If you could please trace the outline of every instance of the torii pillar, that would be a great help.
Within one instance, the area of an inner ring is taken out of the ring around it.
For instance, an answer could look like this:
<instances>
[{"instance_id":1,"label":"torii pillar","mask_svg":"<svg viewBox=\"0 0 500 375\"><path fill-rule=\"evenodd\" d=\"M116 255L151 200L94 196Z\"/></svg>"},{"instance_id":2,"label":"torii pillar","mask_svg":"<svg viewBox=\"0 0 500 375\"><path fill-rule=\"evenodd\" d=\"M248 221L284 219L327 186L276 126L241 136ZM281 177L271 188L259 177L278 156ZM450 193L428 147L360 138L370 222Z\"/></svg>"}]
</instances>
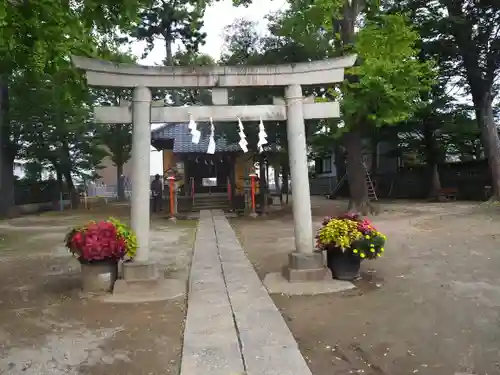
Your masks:
<instances>
[{"instance_id":1,"label":"torii pillar","mask_svg":"<svg viewBox=\"0 0 500 375\"><path fill-rule=\"evenodd\" d=\"M295 251L290 253L288 265L283 268L283 275L289 282L314 281L320 281L331 277L326 267L325 269L323 254L314 251L314 239L312 221L310 190L308 171L307 149L303 106L304 100L301 87L298 83L285 87L285 98L287 109L287 136L290 170L292 186L292 204L295 245Z\"/></svg>"},{"instance_id":2,"label":"torii pillar","mask_svg":"<svg viewBox=\"0 0 500 375\"><path fill-rule=\"evenodd\" d=\"M132 178L131 215L131 226L137 237L138 248L135 260L142 263L149 261L150 207L150 155L151 133L150 119L151 93L150 89L143 86L133 88L132 105L132 115L133 119L132 138Z\"/></svg>"}]
</instances>

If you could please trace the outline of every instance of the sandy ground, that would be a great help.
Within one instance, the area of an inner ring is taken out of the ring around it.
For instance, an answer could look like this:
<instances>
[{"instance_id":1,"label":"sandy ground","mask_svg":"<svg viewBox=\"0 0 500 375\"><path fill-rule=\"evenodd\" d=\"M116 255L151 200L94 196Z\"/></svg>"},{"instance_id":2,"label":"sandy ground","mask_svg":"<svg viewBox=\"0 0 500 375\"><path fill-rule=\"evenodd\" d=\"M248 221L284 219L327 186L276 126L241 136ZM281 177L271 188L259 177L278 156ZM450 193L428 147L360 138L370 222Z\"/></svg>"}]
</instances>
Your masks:
<instances>
[{"instance_id":1,"label":"sandy ground","mask_svg":"<svg viewBox=\"0 0 500 375\"><path fill-rule=\"evenodd\" d=\"M98 219L112 215L127 220L127 207L111 208L75 211L64 213L49 213L37 216L24 217L0 222L0 374L24 375L101 374L139 375L160 374L177 374L179 370L183 328L186 306L184 298L163 302L136 304L111 304L101 302L80 294L79 263L64 249L63 238L68 227L94 218ZM195 229L195 222L179 222L175 225L163 218L157 217L153 219L151 241L153 257L168 276L187 281Z\"/></svg>"},{"instance_id":2,"label":"sandy ground","mask_svg":"<svg viewBox=\"0 0 500 375\"><path fill-rule=\"evenodd\" d=\"M400 202L382 204L383 212L373 221L388 237L386 256L375 261L365 261L362 265L363 279L358 284L359 288L342 294L294 297L273 295L273 299L281 311L309 364L314 375L339 375L360 373L377 375L392 374L452 375L461 372L481 375L500 374L500 251L500 208L486 208L467 203L430 203ZM233 224L250 259L261 277L267 273L279 271L286 262L286 254L294 248L292 217L289 210L282 214L272 215L266 219L234 219ZM313 212L316 229L320 224L323 216L341 212L346 206L345 202L331 201L318 197L313 199Z\"/></svg>"}]
</instances>

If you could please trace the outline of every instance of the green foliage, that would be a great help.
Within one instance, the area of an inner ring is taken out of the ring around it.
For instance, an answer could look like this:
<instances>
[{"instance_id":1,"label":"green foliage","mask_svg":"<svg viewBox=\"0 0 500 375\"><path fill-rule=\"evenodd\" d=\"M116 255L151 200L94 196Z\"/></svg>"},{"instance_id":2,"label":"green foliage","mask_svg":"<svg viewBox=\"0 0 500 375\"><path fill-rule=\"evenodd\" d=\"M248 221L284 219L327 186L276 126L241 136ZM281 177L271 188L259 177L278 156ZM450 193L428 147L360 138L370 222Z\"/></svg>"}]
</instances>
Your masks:
<instances>
[{"instance_id":1,"label":"green foliage","mask_svg":"<svg viewBox=\"0 0 500 375\"><path fill-rule=\"evenodd\" d=\"M201 88L191 88L187 89L181 89L176 91L176 93L179 103L191 105L211 105L211 93L209 89ZM191 51L178 51L174 56L174 65L179 66L211 66L215 65L215 61L211 56Z\"/></svg>"},{"instance_id":2,"label":"green foliage","mask_svg":"<svg viewBox=\"0 0 500 375\"><path fill-rule=\"evenodd\" d=\"M270 30L276 33L261 37L257 31L255 23L244 19L239 19L225 29L223 54L220 62L224 65L254 65L291 63L321 58L323 51L311 49L288 37L284 37L279 34L285 14L275 14L271 19ZM230 90L229 104L238 105L248 105L271 104L274 97L284 97L284 92L282 88L245 87ZM273 163L279 162L282 166L288 163L286 151L287 147L286 122L266 122L265 124L268 142L284 152L272 155ZM237 122L217 125L216 131L227 138L231 142L239 142ZM245 130L250 150L255 151L258 139L258 121L244 123ZM313 87L303 87L304 95L310 95L319 88ZM311 122L307 124L309 133L314 133L317 122ZM271 157L272 153L268 153L267 157Z\"/></svg>"},{"instance_id":3,"label":"green foliage","mask_svg":"<svg viewBox=\"0 0 500 375\"><path fill-rule=\"evenodd\" d=\"M208 1L180 0L153 0L149 6L144 8L139 14L140 19L136 30L132 35L139 40L143 40L147 42L147 47L144 55L146 55L152 50L154 42L157 37L162 37L169 47L173 41L180 41L188 51L197 51L200 44L205 44L206 33L200 31L203 24L203 17Z\"/></svg>"},{"instance_id":4,"label":"green foliage","mask_svg":"<svg viewBox=\"0 0 500 375\"><path fill-rule=\"evenodd\" d=\"M138 7L150 0L119 0L115 1L79 0L68 2L53 0L41 1L0 1L0 74L9 74L13 72L23 71L31 75L39 73L50 73L66 62L70 53L75 53L87 55L96 53L97 31L104 31L105 35L115 34L122 27L126 27L137 15Z\"/></svg>"},{"instance_id":5,"label":"green foliage","mask_svg":"<svg viewBox=\"0 0 500 375\"><path fill-rule=\"evenodd\" d=\"M117 230L118 237L123 238L125 242L126 246L126 252L125 256L129 259L133 259L135 257L138 247L136 234L132 230L129 226L120 221L121 220L111 217L107 220L114 225Z\"/></svg>"},{"instance_id":6,"label":"green foliage","mask_svg":"<svg viewBox=\"0 0 500 375\"><path fill-rule=\"evenodd\" d=\"M421 36L423 43L422 48L427 56L434 58L438 61L442 76L462 78L458 85L462 86L472 94L474 101L480 100L482 96L491 91L494 97L498 92L498 86L495 87L495 82L498 77L500 68L500 2L488 0L482 0L471 2L460 0L449 1L445 0L404 0L389 2L391 11L397 12L402 11L408 14Z\"/></svg>"},{"instance_id":7,"label":"green foliage","mask_svg":"<svg viewBox=\"0 0 500 375\"><path fill-rule=\"evenodd\" d=\"M28 162L22 165L25 176L24 179L31 182L38 182L42 180L43 166L42 164L35 162Z\"/></svg>"},{"instance_id":8,"label":"green foliage","mask_svg":"<svg viewBox=\"0 0 500 375\"><path fill-rule=\"evenodd\" d=\"M116 166L122 166L131 158L132 144L132 124L111 124L107 125L101 125L97 131L97 134L100 140L107 150L108 155Z\"/></svg>"},{"instance_id":9,"label":"green foliage","mask_svg":"<svg viewBox=\"0 0 500 375\"><path fill-rule=\"evenodd\" d=\"M422 62L418 59L419 50L415 47L419 39L418 33L410 27L404 17L397 15L384 15L374 20L370 20L358 33L355 46L355 50L358 54L361 64L349 69L348 73L356 78L345 84L343 92L343 110L346 124L352 127L361 127L369 125L381 126L395 124L408 118L418 109L421 93L430 90L435 78L434 65L432 61Z\"/></svg>"},{"instance_id":10,"label":"green foliage","mask_svg":"<svg viewBox=\"0 0 500 375\"><path fill-rule=\"evenodd\" d=\"M19 154L26 160L42 165L50 170L54 170L61 179L63 175L71 189L73 185L72 177L85 178L90 178L105 154L100 150L96 135L97 126L91 121L91 104L80 77L75 71L69 67L51 75L45 75L38 83L32 82L28 90L23 80L16 81L11 87L11 107L10 116L11 124L17 138L12 137L10 142L15 142Z\"/></svg>"}]
</instances>

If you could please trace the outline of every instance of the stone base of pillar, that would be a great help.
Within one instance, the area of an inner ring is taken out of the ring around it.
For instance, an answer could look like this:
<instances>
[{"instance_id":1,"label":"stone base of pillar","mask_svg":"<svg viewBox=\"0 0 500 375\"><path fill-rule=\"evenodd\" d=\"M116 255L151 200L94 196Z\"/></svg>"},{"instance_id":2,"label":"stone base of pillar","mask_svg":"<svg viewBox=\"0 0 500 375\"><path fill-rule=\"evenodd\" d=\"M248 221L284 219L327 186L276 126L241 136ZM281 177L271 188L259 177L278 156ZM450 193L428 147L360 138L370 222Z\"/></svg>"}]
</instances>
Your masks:
<instances>
[{"instance_id":1,"label":"stone base of pillar","mask_svg":"<svg viewBox=\"0 0 500 375\"><path fill-rule=\"evenodd\" d=\"M128 281L147 280L158 279L158 274L156 264L156 262L148 261L143 262L139 261L134 261L130 262L127 262L123 264L122 272L123 278Z\"/></svg>"},{"instance_id":2,"label":"stone base of pillar","mask_svg":"<svg viewBox=\"0 0 500 375\"><path fill-rule=\"evenodd\" d=\"M330 270L324 266L324 257L323 253L319 253L306 254L298 252L291 252L288 258L289 262L283 269L283 276L290 282L320 281L327 280L331 280L332 276Z\"/></svg>"},{"instance_id":3,"label":"stone base of pillar","mask_svg":"<svg viewBox=\"0 0 500 375\"><path fill-rule=\"evenodd\" d=\"M116 281L113 290L114 295L142 289L148 290L150 288L156 287L160 280L155 262L143 262L133 261L129 262L123 263L122 270L122 278Z\"/></svg>"},{"instance_id":4,"label":"stone base of pillar","mask_svg":"<svg viewBox=\"0 0 500 375\"><path fill-rule=\"evenodd\" d=\"M265 276L263 283L270 294L299 295L312 295L341 292L354 288L355 286L350 282L333 279L330 270L324 266L324 262L323 253L318 253L306 254L298 252L291 252L288 257L288 263L281 272L270 273Z\"/></svg>"}]
</instances>

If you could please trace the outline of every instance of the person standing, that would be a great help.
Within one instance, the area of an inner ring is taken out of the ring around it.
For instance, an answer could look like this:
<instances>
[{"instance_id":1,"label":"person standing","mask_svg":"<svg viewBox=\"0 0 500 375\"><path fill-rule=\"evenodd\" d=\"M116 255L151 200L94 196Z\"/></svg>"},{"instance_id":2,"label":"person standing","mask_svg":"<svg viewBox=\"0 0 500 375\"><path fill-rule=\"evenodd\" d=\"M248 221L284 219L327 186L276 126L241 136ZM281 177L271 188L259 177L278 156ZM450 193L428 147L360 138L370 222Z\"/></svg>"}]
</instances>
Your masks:
<instances>
[{"instance_id":1,"label":"person standing","mask_svg":"<svg viewBox=\"0 0 500 375\"><path fill-rule=\"evenodd\" d=\"M153 181L151 183L151 188L153 204L153 212L156 212L161 211L162 207L162 195L163 185L159 174L156 174Z\"/></svg>"}]
</instances>

